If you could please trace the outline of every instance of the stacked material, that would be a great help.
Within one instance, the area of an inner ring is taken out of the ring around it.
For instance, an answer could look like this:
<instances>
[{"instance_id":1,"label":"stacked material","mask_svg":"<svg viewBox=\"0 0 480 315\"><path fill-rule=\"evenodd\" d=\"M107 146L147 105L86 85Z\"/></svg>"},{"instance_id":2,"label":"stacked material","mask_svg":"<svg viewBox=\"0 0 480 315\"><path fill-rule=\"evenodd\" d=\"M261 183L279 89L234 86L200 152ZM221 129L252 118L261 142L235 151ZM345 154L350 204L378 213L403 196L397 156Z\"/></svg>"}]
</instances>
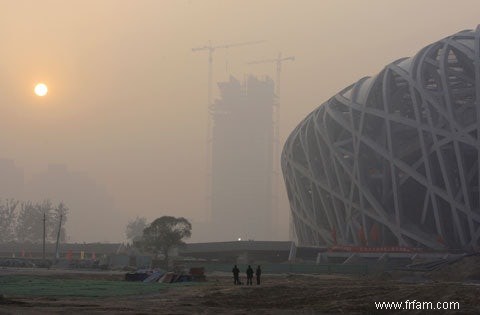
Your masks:
<instances>
[{"instance_id":1,"label":"stacked material","mask_svg":"<svg viewBox=\"0 0 480 315\"><path fill-rule=\"evenodd\" d=\"M204 267L191 267L190 270L189 274L192 276L192 281L197 282L202 282L206 281L205 272L205 271Z\"/></svg>"},{"instance_id":2,"label":"stacked material","mask_svg":"<svg viewBox=\"0 0 480 315\"><path fill-rule=\"evenodd\" d=\"M156 271L154 272L149 276L142 281L148 283L153 282L158 282L158 280L166 273L163 270L161 271Z\"/></svg>"},{"instance_id":3,"label":"stacked material","mask_svg":"<svg viewBox=\"0 0 480 315\"><path fill-rule=\"evenodd\" d=\"M188 274L179 274L172 272L168 272L162 276L158 281L158 282L165 283L184 282L191 282L192 280L192 276Z\"/></svg>"},{"instance_id":4,"label":"stacked material","mask_svg":"<svg viewBox=\"0 0 480 315\"><path fill-rule=\"evenodd\" d=\"M188 273L180 272L166 272L162 270L138 270L134 272L130 272L125 274L125 281L141 281L147 283L159 282L160 283L190 282L194 281L197 282L206 281L203 267L199 268L191 268Z\"/></svg>"},{"instance_id":5,"label":"stacked material","mask_svg":"<svg viewBox=\"0 0 480 315\"><path fill-rule=\"evenodd\" d=\"M140 269L134 272L130 272L125 274L125 280L128 281L143 281L147 279L153 275L159 272L164 272L160 270L152 270L144 269Z\"/></svg>"}]
</instances>

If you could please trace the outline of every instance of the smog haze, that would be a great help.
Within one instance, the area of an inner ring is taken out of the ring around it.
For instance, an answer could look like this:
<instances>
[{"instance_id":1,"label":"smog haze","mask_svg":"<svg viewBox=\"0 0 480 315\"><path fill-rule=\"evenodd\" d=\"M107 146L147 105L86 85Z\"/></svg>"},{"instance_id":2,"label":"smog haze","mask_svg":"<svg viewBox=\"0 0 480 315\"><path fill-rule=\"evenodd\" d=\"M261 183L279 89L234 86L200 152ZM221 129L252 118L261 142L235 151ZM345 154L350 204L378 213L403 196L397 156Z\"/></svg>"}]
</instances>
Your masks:
<instances>
[{"instance_id":1,"label":"smog haze","mask_svg":"<svg viewBox=\"0 0 480 315\"><path fill-rule=\"evenodd\" d=\"M295 61L283 64L281 82L280 145L306 115L337 92L365 76L375 75L387 64L402 57L411 56L428 44L461 30L475 28L479 22L480 3L476 1L396 1L374 0L364 1L194 0L127 1L123 0L79 1L30 0L0 0L0 104L2 121L0 135L0 171L6 168L23 179L23 183L12 183L3 173L0 182L0 198L70 200L70 212L66 227L70 242L123 241L125 224L138 216L152 220L163 215L184 216L193 222L192 241L224 240L213 234L195 234L195 227L207 221L210 212L206 207L206 143L208 82L208 52L191 50L208 44L223 45L265 40L261 43L214 50L213 55L213 100L220 97L216 82L227 81L232 76L242 80L248 75L276 77L274 63L248 65L251 61L276 58L280 51L285 56L295 56ZM289 207L283 183L281 181L280 216L271 240L286 240L289 236ZM49 86L46 96L34 95L34 86L41 82ZM462 12L452 9L462 5Z\"/></svg>"}]
</instances>

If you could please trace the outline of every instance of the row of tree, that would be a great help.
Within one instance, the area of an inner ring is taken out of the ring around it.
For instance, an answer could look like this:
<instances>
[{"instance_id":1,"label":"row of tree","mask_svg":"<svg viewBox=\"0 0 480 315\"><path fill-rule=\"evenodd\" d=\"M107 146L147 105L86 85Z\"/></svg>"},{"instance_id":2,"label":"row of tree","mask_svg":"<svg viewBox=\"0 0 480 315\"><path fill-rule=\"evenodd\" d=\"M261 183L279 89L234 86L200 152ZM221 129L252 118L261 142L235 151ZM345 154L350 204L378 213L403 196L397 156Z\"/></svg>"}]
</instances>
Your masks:
<instances>
[{"instance_id":1,"label":"row of tree","mask_svg":"<svg viewBox=\"0 0 480 315\"><path fill-rule=\"evenodd\" d=\"M44 213L45 215L45 222L46 240L49 242L55 242L57 237L59 222L62 217L62 225L60 233L60 241L65 241L66 237L66 231L64 225L67 219L68 209L65 204L61 202L55 205L50 200L46 200L42 202L22 202L12 199L0 200L0 242L6 243L9 242L20 242L41 243L43 239L43 235Z\"/></svg>"}]
</instances>

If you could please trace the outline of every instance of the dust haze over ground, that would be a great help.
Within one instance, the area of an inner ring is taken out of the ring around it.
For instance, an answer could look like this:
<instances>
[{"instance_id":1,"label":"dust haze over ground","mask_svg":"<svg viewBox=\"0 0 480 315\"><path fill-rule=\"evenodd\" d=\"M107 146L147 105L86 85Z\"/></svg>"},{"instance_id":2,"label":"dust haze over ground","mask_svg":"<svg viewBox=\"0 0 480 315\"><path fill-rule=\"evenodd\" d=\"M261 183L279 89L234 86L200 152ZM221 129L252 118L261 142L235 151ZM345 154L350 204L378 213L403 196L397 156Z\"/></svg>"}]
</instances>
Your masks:
<instances>
[{"instance_id":1,"label":"dust haze over ground","mask_svg":"<svg viewBox=\"0 0 480 315\"><path fill-rule=\"evenodd\" d=\"M205 143L207 108L207 53L193 53L192 48L207 45L210 39L214 45L266 40L265 44L216 50L214 54L213 83L225 80L231 75L242 78L247 74L274 76L274 64L246 65L251 61L276 57L279 51L297 58L283 68L280 131L281 143L305 115L340 90L364 76L376 74L385 65L399 58L412 55L427 44L463 29L473 29L479 23L478 14L480 7L479 1L423 1L419 2L311 0L291 1L264 0L230 1L219 0L67 1L5 0L0 2L0 103L3 121L0 130L0 158L12 159L22 172L23 188L0 191L1 198L42 199L73 199L64 200L71 209L67 226L70 241L122 241L125 224L138 215L152 220L163 215L183 216L193 220L193 241L218 240L215 235L201 235L197 231L210 212L205 207ZM68 192L60 194L57 187L46 184L40 188L34 183L49 177L49 165L65 165L69 179ZM281 210L279 224L272 239L288 239L288 203L281 183ZM46 82L50 93L44 98L35 97L31 91L36 82ZM214 88L214 98L218 97L218 90Z\"/></svg>"}]
</instances>

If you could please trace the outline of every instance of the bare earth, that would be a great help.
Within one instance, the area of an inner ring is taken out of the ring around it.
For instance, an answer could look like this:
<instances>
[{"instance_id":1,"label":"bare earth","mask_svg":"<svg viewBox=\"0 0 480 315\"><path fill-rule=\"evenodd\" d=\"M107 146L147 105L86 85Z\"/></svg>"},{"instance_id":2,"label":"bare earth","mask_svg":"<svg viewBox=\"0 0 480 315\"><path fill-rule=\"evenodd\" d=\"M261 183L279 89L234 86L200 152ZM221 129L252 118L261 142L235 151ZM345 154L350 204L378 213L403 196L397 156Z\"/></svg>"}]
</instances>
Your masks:
<instances>
[{"instance_id":1,"label":"bare earth","mask_svg":"<svg viewBox=\"0 0 480 315\"><path fill-rule=\"evenodd\" d=\"M409 283L381 276L355 277L328 275L265 275L261 286L234 286L229 274L207 274L208 282L197 285L177 285L169 287L156 293L138 296L105 297L99 298L43 297L23 297L5 296L0 299L0 314L147 314L303 314L336 313L358 314L371 313L390 313L386 311L376 311L374 302L415 300L420 301L459 301L461 310L454 311L450 310L443 313L480 314L480 286L461 282L431 281L419 283ZM120 274L78 273L49 273L45 276L73 278L92 279L102 278L111 280L120 277ZM409 314L416 313L421 314L425 312L421 310L415 311L409 310L403 312Z\"/></svg>"}]
</instances>

